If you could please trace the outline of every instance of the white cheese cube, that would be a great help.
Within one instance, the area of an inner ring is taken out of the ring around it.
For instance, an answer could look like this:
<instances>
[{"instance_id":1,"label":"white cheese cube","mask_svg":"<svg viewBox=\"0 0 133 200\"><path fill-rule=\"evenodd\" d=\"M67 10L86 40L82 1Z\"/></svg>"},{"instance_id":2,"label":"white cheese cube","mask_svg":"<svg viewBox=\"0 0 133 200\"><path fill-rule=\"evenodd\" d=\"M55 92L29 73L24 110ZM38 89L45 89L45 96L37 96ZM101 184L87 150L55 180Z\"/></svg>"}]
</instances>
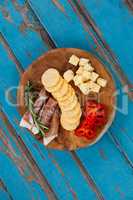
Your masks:
<instances>
[{"instance_id":1,"label":"white cheese cube","mask_svg":"<svg viewBox=\"0 0 133 200\"><path fill-rule=\"evenodd\" d=\"M82 74L84 70L83 67L79 67L77 71L76 70L76 74L81 75Z\"/></svg>"},{"instance_id":2,"label":"white cheese cube","mask_svg":"<svg viewBox=\"0 0 133 200\"><path fill-rule=\"evenodd\" d=\"M107 80L106 80L102 78L98 78L97 81L97 85L98 83L101 87L105 87L107 84Z\"/></svg>"},{"instance_id":3,"label":"white cheese cube","mask_svg":"<svg viewBox=\"0 0 133 200\"><path fill-rule=\"evenodd\" d=\"M90 90L92 88L92 84L95 82L92 81L87 81L86 83L88 86Z\"/></svg>"},{"instance_id":4,"label":"white cheese cube","mask_svg":"<svg viewBox=\"0 0 133 200\"><path fill-rule=\"evenodd\" d=\"M99 93L101 86L93 82L90 82L90 88L92 92L94 92Z\"/></svg>"},{"instance_id":5,"label":"white cheese cube","mask_svg":"<svg viewBox=\"0 0 133 200\"><path fill-rule=\"evenodd\" d=\"M82 74L82 78L83 82L90 80L91 74L91 72L89 72L85 70L84 70Z\"/></svg>"},{"instance_id":6,"label":"white cheese cube","mask_svg":"<svg viewBox=\"0 0 133 200\"><path fill-rule=\"evenodd\" d=\"M90 79L94 82L96 81L96 80L99 76L100 75L95 72L92 72L91 75Z\"/></svg>"},{"instance_id":7,"label":"white cheese cube","mask_svg":"<svg viewBox=\"0 0 133 200\"><path fill-rule=\"evenodd\" d=\"M83 66L84 70L91 72L95 70L94 69L91 64L92 63L87 63Z\"/></svg>"},{"instance_id":8,"label":"white cheese cube","mask_svg":"<svg viewBox=\"0 0 133 200\"><path fill-rule=\"evenodd\" d=\"M82 66L89 62L90 60L85 58L80 58L79 65L80 66Z\"/></svg>"},{"instance_id":9,"label":"white cheese cube","mask_svg":"<svg viewBox=\"0 0 133 200\"><path fill-rule=\"evenodd\" d=\"M74 80L74 84L77 86L83 83L82 76L81 75L77 75L72 79Z\"/></svg>"},{"instance_id":10,"label":"white cheese cube","mask_svg":"<svg viewBox=\"0 0 133 200\"><path fill-rule=\"evenodd\" d=\"M79 85L79 88L84 95L88 95L90 92L91 91L90 88L89 88L87 83L83 83Z\"/></svg>"},{"instance_id":11,"label":"white cheese cube","mask_svg":"<svg viewBox=\"0 0 133 200\"><path fill-rule=\"evenodd\" d=\"M74 76L74 74L72 70L67 70L63 75L64 78L67 82L71 82L69 81L73 80Z\"/></svg>"},{"instance_id":12,"label":"white cheese cube","mask_svg":"<svg viewBox=\"0 0 133 200\"><path fill-rule=\"evenodd\" d=\"M69 60L68 62L73 65L76 66L78 65L80 59L75 55L72 55Z\"/></svg>"}]
</instances>

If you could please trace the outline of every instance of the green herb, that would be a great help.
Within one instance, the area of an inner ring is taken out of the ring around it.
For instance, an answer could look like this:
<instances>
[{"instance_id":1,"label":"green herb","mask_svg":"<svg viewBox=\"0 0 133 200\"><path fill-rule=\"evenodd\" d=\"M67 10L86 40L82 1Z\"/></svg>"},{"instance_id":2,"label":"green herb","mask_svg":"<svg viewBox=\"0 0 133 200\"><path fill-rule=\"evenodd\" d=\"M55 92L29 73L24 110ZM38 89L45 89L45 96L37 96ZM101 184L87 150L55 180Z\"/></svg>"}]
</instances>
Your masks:
<instances>
[{"instance_id":1,"label":"green herb","mask_svg":"<svg viewBox=\"0 0 133 200\"><path fill-rule=\"evenodd\" d=\"M47 127L43 124L41 122L36 114L35 115L34 108L34 103L36 96L34 96L34 91L35 91L31 82L29 80L25 88L25 103L27 108L31 115L35 125L38 130L40 135L43 136L45 136L45 133L43 132L48 131L48 127Z\"/></svg>"}]
</instances>

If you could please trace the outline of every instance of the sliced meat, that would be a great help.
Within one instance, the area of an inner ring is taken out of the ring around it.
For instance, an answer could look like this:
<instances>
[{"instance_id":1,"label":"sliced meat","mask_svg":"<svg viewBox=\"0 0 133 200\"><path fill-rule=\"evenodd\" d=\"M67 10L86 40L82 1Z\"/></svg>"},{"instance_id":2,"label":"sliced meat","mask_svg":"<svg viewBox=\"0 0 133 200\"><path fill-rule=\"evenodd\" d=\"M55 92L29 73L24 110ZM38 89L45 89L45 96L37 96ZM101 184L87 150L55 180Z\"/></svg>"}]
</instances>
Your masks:
<instances>
[{"instance_id":1,"label":"sliced meat","mask_svg":"<svg viewBox=\"0 0 133 200\"><path fill-rule=\"evenodd\" d=\"M45 145L49 144L52 140L58 136L59 126L59 108L57 107L52 117L50 126L49 130L46 134L46 135L43 139L43 144Z\"/></svg>"},{"instance_id":2,"label":"sliced meat","mask_svg":"<svg viewBox=\"0 0 133 200\"><path fill-rule=\"evenodd\" d=\"M46 101L48 98L47 94L46 93L45 89L42 89L39 94L39 96L36 100L34 104L34 111L37 115L38 114L42 107L46 102Z\"/></svg>"},{"instance_id":3,"label":"sliced meat","mask_svg":"<svg viewBox=\"0 0 133 200\"><path fill-rule=\"evenodd\" d=\"M60 113L59 112L59 108L57 107L52 117L49 130L46 135L46 137L54 135L58 135L59 125L59 117Z\"/></svg>"},{"instance_id":4,"label":"sliced meat","mask_svg":"<svg viewBox=\"0 0 133 200\"><path fill-rule=\"evenodd\" d=\"M56 101L52 98L50 97L45 105L43 106L41 111L40 112L40 117L41 121L44 125L49 126L50 124L50 122L57 106L57 101Z\"/></svg>"}]
</instances>

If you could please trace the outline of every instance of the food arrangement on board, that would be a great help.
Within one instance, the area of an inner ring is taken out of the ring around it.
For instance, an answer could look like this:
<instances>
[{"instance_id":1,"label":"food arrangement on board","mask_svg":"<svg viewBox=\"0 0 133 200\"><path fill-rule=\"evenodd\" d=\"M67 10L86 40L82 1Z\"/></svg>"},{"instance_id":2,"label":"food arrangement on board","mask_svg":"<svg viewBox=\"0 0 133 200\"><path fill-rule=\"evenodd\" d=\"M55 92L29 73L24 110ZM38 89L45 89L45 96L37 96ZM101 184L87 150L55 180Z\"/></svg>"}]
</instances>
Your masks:
<instances>
[{"instance_id":1,"label":"food arrangement on board","mask_svg":"<svg viewBox=\"0 0 133 200\"><path fill-rule=\"evenodd\" d=\"M110 103L115 103L115 98L110 99L110 92L116 91L114 84L109 84L112 78L99 62L99 61L90 54L81 50L76 49L64 49L67 51L63 53L62 61L58 55L62 54L63 49L58 49L47 53L44 57L40 58L40 62L37 66L37 63L33 64L24 74L21 81L20 86L24 85L24 88L18 90L18 101L20 104L20 98L24 100L20 106L20 112L23 116L20 122L20 126L29 129L37 139L41 141L46 146L52 148L73 150L82 147L95 143L101 137L108 127L106 127L107 124L112 122L114 115L114 110ZM44 63L40 64L44 58ZM80 57L80 50L82 55ZM49 57L53 56L53 59ZM99 63L94 64L95 62Z\"/></svg>"}]
</instances>

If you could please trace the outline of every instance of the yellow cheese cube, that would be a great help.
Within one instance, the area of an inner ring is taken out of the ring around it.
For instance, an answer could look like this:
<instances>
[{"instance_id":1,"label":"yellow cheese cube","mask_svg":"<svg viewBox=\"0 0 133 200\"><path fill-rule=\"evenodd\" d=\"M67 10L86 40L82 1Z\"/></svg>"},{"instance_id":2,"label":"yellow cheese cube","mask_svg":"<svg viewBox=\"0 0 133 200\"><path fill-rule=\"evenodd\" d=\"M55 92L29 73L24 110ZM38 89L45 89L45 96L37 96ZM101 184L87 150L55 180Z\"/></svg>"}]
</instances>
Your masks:
<instances>
[{"instance_id":1,"label":"yellow cheese cube","mask_svg":"<svg viewBox=\"0 0 133 200\"><path fill-rule=\"evenodd\" d=\"M72 55L69 60L69 63L75 66L77 66L79 62L80 59L75 55Z\"/></svg>"},{"instance_id":2,"label":"yellow cheese cube","mask_svg":"<svg viewBox=\"0 0 133 200\"><path fill-rule=\"evenodd\" d=\"M94 69L90 63L86 63L83 67L83 69L90 72L94 71Z\"/></svg>"},{"instance_id":3,"label":"yellow cheese cube","mask_svg":"<svg viewBox=\"0 0 133 200\"><path fill-rule=\"evenodd\" d=\"M93 92L99 93L101 86L91 81L90 84L90 90Z\"/></svg>"},{"instance_id":4,"label":"yellow cheese cube","mask_svg":"<svg viewBox=\"0 0 133 200\"><path fill-rule=\"evenodd\" d=\"M94 82L96 81L96 80L99 76L100 75L95 72L92 72L91 75L90 79Z\"/></svg>"},{"instance_id":5,"label":"yellow cheese cube","mask_svg":"<svg viewBox=\"0 0 133 200\"><path fill-rule=\"evenodd\" d=\"M89 59L84 58L80 58L79 65L79 66L83 66L89 62Z\"/></svg>"},{"instance_id":6,"label":"yellow cheese cube","mask_svg":"<svg viewBox=\"0 0 133 200\"><path fill-rule=\"evenodd\" d=\"M82 74L82 78L83 82L90 80L91 74L91 72L89 72L85 70L84 70Z\"/></svg>"},{"instance_id":7,"label":"yellow cheese cube","mask_svg":"<svg viewBox=\"0 0 133 200\"><path fill-rule=\"evenodd\" d=\"M64 78L67 82L71 82L69 81L73 80L74 76L74 74L72 70L67 70L63 75Z\"/></svg>"},{"instance_id":8,"label":"yellow cheese cube","mask_svg":"<svg viewBox=\"0 0 133 200\"><path fill-rule=\"evenodd\" d=\"M87 83L83 83L79 85L79 88L84 95L88 95L90 92L91 91L90 88L89 88Z\"/></svg>"},{"instance_id":9,"label":"yellow cheese cube","mask_svg":"<svg viewBox=\"0 0 133 200\"><path fill-rule=\"evenodd\" d=\"M75 77L74 75L73 81L74 79L74 84L77 86L83 83L82 76L80 75L76 75Z\"/></svg>"},{"instance_id":10,"label":"yellow cheese cube","mask_svg":"<svg viewBox=\"0 0 133 200\"><path fill-rule=\"evenodd\" d=\"M84 70L83 67L79 67L77 71L76 70L76 74L81 75L82 74Z\"/></svg>"},{"instance_id":11,"label":"yellow cheese cube","mask_svg":"<svg viewBox=\"0 0 133 200\"><path fill-rule=\"evenodd\" d=\"M106 80L102 78L98 78L97 81L97 85L98 83L101 87L105 87L107 84L107 80Z\"/></svg>"}]
</instances>

